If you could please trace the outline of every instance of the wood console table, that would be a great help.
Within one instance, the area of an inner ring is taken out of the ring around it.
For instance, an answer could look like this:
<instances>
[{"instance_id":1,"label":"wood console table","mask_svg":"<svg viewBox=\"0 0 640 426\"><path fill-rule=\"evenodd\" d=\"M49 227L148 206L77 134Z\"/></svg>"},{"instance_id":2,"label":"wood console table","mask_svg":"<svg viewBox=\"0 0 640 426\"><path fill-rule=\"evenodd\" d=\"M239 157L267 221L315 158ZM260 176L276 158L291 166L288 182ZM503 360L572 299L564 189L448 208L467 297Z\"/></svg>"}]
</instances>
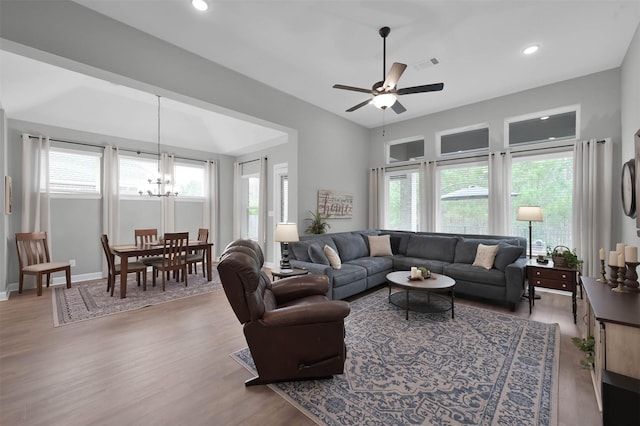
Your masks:
<instances>
[{"instance_id":1,"label":"wood console table","mask_svg":"<svg viewBox=\"0 0 640 426\"><path fill-rule=\"evenodd\" d=\"M585 305L587 313L587 334L595 337L594 362L594 368L592 372L592 378L599 407L602 409L602 397L601 393L602 379L602 371L605 370L640 380L640 293L621 293L613 292L608 284L598 282L595 278L582 277L582 281L586 294Z\"/></svg>"}]
</instances>

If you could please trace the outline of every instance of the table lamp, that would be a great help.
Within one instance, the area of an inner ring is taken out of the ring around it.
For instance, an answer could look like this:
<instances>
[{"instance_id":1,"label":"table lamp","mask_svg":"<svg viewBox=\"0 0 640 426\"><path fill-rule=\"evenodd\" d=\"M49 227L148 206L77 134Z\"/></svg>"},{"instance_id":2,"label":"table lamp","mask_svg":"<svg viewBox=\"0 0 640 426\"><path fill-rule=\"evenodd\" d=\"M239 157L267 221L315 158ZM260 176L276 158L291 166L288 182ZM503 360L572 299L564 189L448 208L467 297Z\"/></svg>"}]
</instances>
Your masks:
<instances>
[{"instance_id":1,"label":"table lamp","mask_svg":"<svg viewBox=\"0 0 640 426\"><path fill-rule=\"evenodd\" d=\"M275 241L282 243L281 246L282 254L280 263L281 271L292 268L289 259L289 254L288 250L289 246L289 242L299 241L297 226L295 223L277 223L275 231Z\"/></svg>"},{"instance_id":2,"label":"table lamp","mask_svg":"<svg viewBox=\"0 0 640 426\"><path fill-rule=\"evenodd\" d=\"M532 259L532 222L542 222L543 218L542 209L538 206L523 206L518 208L516 220L529 222L529 259Z\"/></svg>"}]
</instances>

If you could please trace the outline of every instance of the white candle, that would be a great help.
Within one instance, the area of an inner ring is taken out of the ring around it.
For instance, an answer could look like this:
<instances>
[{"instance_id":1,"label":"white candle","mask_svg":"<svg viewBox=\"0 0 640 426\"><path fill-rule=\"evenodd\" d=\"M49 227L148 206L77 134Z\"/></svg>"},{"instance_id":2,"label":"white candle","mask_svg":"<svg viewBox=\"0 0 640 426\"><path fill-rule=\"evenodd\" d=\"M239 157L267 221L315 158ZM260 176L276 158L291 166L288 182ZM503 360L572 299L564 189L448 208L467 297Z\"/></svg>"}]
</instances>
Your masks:
<instances>
[{"instance_id":1,"label":"white candle","mask_svg":"<svg viewBox=\"0 0 640 426\"><path fill-rule=\"evenodd\" d=\"M628 262L637 262L638 256L638 248L635 246L625 246L624 257L625 255L625 261Z\"/></svg>"},{"instance_id":2,"label":"white candle","mask_svg":"<svg viewBox=\"0 0 640 426\"><path fill-rule=\"evenodd\" d=\"M617 243L616 246L616 252L619 254L624 254L624 250L625 244L623 243Z\"/></svg>"},{"instance_id":3,"label":"white candle","mask_svg":"<svg viewBox=\"0 0 640 426\"><path fill-rule=\"evenodd\" d=\"M417 276L418 271L417 273L417 267L411 267L411 278L417 278L418 274Z\"/></svg>"},{"instance_id":4,"label":"white candle","mask_svg":"<svg viewBox=\"0 0 640 426\"><path fill-rule=\"evenodd\" d=\"M618 254L618 263L617 263L619 267L624 267L625 265L625 261L624 254Z\"/></svg>"},{"instance_id":5,"label":"white candle","mask_svg":"<svg viewBox=\"0 0 640 426\"><path fill-rule=\"evenodd\" d=\"M600 248L599 253L599 258L600 260L604 260L605 258L605 253L604 248Z\"/></svg>"},{"instance_id":6,"label":"white candle","mask_svg":"<svg viewBox=\"0 0 640 426\"><path fill-rule=\"evenodd\" d=\"M609 265L613 266L617 266L618 264L618 253L615 251L610 251L609 260Z\"/></svg>"}]
</instances>

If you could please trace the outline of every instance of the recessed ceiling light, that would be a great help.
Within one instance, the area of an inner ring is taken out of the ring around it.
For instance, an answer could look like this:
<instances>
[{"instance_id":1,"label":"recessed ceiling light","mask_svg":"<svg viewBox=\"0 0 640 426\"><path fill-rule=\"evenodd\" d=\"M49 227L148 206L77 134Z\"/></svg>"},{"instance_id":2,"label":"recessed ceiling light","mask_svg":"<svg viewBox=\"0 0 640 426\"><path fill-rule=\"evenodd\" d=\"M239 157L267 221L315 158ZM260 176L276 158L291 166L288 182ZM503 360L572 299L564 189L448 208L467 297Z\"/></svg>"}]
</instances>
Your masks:
<instances>
[{"instance_id":1,"label":"recessed ceiling light","mask_svg":"<svg viewBox=\"0 0 640 426\"><path fill-rule=\"evenodd\" d=\"M539 120L545 120L549 119L549 116L544 116L539 118L541 119Z\"/></svg>"},{"instance_id":2,"label":"recessed ceiling light","mask_svg":"<svg viewBox=\"0 0 640 426\"><path fill-rule=\"evenodd\" d=\"M192 0L192 4L194 8L200 11L206 11L208 8L209 7L207 2L204 0Z\"/></svg>"},{"instance_id":3,"label":"recessed ceiling light","mask_svg":"<svg viewBox=\"0 0 640 426\"><path fill-rule=\"evenodd\" d=\"M531 45L522 50L522 54L523 53L526 55L530 55L538 51L539 47L539 45Z\"/></svg>"}]
</instances>

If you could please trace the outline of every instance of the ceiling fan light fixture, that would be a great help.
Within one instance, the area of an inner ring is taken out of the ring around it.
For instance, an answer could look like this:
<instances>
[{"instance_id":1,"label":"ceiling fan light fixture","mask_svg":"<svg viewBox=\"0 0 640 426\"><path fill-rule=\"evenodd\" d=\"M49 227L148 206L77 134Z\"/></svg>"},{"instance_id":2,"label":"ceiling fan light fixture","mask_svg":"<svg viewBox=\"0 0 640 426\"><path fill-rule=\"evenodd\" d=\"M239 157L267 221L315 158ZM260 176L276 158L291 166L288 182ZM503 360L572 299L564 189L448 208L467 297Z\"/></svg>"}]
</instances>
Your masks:
<instances>
[{"instance_id":1,"label":"ceiling fan light fixture","mask_svg":"<svg viewBox=\"0 0 640 426\"><path fill-rule=\"evenodd\" d=\"M204 0L192 0L192 5L196 10L201 11L205 11L207 10L209 6L207 2Z\"/></svg>"},{"instance_id":2,"label":"ceiling fan light fixture","mask_svg":"<svg viewBox=\"0 0 640 426\"><path fill-rule=\"evenodd\" d=\"M388 93L384 93L375 96L372 101L375 106L380 109L385 109L392 106L396 102L397 98L394 94Z\"/></svg>"}]
</instances>

